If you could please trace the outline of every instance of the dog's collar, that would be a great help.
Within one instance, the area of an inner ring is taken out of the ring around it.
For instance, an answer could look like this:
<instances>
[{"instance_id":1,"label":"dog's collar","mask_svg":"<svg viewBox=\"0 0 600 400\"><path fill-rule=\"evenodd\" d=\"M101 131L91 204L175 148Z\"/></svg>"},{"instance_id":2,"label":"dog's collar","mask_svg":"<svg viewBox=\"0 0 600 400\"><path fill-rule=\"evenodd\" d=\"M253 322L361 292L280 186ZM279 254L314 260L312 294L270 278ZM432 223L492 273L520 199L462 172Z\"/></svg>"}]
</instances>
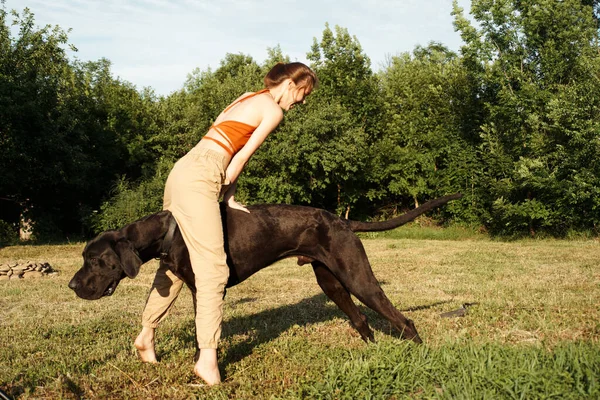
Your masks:
<instances>
[{"instance_id":1,"label":"dog's collar","mask_svg":"<svg viewBox=\"0 0 600 400\"><path fill-rule=\"evenodd\" d=\"M174 217L171 215L167 232L164 237L161 247L160 258L162 259L167 256L173 240L175 229L177 227L177 223Z\"/></svg>"}]
</instances>

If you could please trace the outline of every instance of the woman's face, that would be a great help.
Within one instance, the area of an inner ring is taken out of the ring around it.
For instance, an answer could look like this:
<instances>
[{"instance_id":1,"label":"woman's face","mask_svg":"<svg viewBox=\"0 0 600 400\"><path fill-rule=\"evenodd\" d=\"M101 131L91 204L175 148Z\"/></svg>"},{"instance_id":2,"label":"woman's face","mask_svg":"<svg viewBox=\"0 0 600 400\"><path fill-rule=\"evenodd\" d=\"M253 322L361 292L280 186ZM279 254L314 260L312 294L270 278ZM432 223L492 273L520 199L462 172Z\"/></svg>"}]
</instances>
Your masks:
<instances>
[{"instance_id":1,"label":"woman's face","mask_svg":"<svg viewBox=\"0 0 600 400\"><path fill-rule=\"evenodd\" d=\"M305 87L296 85L293 81L290 81L286 95L285 94L283 100L281 103L282 108L287 111L294 107L297 104L302 104L305 102L305 98L310 94L310 90Z\"/></svg>"}]
</instances>

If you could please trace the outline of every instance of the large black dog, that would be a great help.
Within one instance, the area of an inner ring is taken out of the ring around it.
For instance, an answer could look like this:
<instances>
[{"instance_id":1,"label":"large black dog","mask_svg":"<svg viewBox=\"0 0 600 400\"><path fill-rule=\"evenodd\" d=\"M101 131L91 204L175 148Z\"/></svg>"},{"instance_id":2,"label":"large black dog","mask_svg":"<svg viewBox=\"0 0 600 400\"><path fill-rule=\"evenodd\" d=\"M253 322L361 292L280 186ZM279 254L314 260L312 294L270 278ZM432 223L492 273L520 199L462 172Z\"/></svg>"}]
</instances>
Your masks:
<instances>
[{"instance_id":1,"label":"large black dog","mask_svg":"<svg viewBox=\"0 0 600 400\"><path fill-rule=\"evenodd\" d=\"M243 281L253 274L279 260L290 257L298 257L298 264L311 263L319 285L327 296L345 313L365 341L373 341L373 335L366 318L352 300L350 294L391 322L400 332L404 338L420 343L420 338L412 321L404 317L390 302L376 280L361 242L354 232L378 231L393 229L434 208L461 197L460 193L432 200L401 216L387 221L368 223L342 219L324 210L308 207L284 205L260 205L248 207L250 214L221 206L230 277L226 287L231 287ZM113 294L119 282L125 277L133 278L137 275L142 264L159 256L172 219L171 212L163 211L145 217L118 230L104 232L86 244L83 253L84 265L71 279L69 286L79 297L92 300ZM166 256L161 257L161 263L166 263L173 273L185 281L195 298L195 282L186 247L178 228L174 234L171 246Z\"/></svg>"}]
</instances>

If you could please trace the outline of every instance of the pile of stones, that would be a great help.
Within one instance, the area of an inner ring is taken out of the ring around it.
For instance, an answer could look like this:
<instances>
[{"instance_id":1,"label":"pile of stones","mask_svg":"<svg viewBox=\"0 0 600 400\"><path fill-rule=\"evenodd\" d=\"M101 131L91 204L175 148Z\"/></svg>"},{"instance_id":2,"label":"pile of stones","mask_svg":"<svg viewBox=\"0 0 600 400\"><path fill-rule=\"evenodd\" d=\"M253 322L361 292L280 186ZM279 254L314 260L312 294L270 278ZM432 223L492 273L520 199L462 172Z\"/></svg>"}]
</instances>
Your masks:
<instances>
[{"instance_id":1,"label":"pile of stones","mask_svg":"<svg viewBox=\"0 0 600 400\"><path fill-rule=\"evenodd\" d=\"M55 276L59 273L51 267L49 263L45 262L44 263L38 262L10 262L1 264L0 265L0 281L5 280L28 279L39 278L45 276Z\"/></svg>"}]
</instances>

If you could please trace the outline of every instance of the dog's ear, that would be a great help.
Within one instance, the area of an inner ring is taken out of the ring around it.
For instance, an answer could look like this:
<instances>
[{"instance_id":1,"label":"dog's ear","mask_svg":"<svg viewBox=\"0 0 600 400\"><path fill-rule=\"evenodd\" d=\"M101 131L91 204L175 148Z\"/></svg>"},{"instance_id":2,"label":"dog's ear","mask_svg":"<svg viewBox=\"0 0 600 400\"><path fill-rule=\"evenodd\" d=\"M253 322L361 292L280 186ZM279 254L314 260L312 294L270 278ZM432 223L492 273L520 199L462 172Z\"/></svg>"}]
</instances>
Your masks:
<instances>
[{"instance_id":1,"label":"dog's ear","mask_svg":"<svg viewBox=\"0 0 600 400\"><path fill-rule=\"evenodd\" d=\"M135 278L139 272L140 268L142 264L142 260L138 256L130 242L126 240L121 240L116 243L115 247L115 251L119 257L121 261L122 268L126 275L130 278Z\"/></svg>"}]
</instances>

